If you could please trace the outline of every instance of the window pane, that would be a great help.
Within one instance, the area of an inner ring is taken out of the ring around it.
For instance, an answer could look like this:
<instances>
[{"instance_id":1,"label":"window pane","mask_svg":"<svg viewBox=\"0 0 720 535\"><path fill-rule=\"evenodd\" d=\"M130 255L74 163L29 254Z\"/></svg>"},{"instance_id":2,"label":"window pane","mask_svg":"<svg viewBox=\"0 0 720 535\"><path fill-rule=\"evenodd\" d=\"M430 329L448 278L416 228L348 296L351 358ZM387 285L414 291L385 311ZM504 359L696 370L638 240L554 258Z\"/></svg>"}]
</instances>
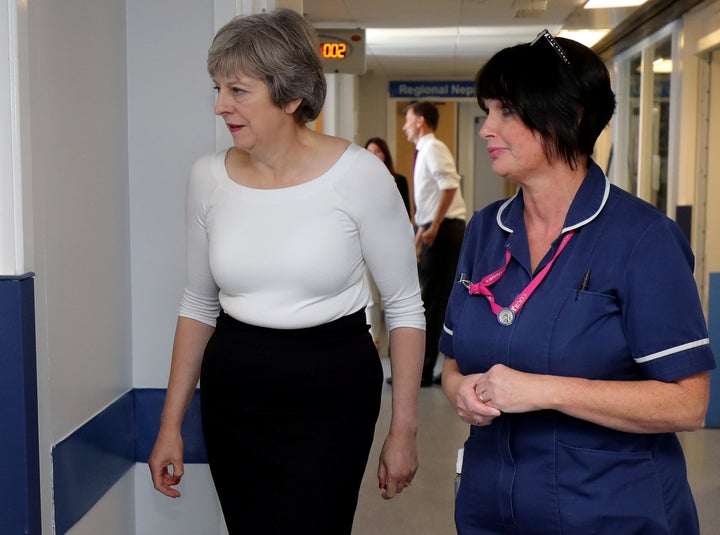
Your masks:
<instances>
[{"instance_id":1,"label":"window pane","mask_svg":"<svg viewBox=\"0 0 720 535\"><path fill-rule=\"evenodd\" d=\"M638 194L638 168L640 120L640 100L641 78L641 54L638 53L629 59L629 67L630 71L629 75L630 83L629 93L628 128L627 168L628 186L628 191L635 194Z\"/></svg>"},{"instance_id":2,"label":"window pane","mask_svg":"<svg viewBox=\"0 0 720 535\"><path fill-rule=\"evenodd\" d=\"M669 119L670 105L670 91L672 66L671 55L671 38L667 37L655 45L653 65L653 82L652 139L652 174L651 199L646 199L663 212L667 211L668 156Z\"/></svg>"}]
</instances>

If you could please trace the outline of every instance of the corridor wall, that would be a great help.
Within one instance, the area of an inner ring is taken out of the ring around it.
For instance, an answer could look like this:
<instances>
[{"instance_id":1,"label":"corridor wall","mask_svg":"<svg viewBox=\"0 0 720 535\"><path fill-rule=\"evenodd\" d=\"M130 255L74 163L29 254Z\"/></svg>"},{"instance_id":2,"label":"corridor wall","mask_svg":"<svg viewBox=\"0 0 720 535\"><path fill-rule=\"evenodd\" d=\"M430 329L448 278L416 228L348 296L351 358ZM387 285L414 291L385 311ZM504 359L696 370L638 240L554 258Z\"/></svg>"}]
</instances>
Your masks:
<instances>
[{"instance_id":1,"label":"corridor wall","mask_svg":"<svg viewBox=\"0 0 720 535\"><path fill-rule=\"evenodd\" d=\"M133 385L135 389L137 442L139 448L133 473L135 535L152 535L164 532L220 535L222 527L219 505L205 461L188 451L186 474L180 488L183 496L175 501L154 491L145 462L157 424L168 377L174 329L185 278L184 214L186 182L191 166L199 156L216 151L216 142L213 83L206 71L206 56L217 24L226 22L233 13L215 13L217 3L212 0L125 0L127 15L127 86L128 140L131 252ZM187 441L200 439L198 427L192 427Z\"/></svg>"},{"instance_id":2,"label":"corridor wall","mask_svg":"<svg viewBox=\"0 0 720 535\"><path fill-rule=\"evenodd\" d=\"M186 175L194 158L214 149L213 91L203 63L213 31L213 0L55 2L42 0L18 4L20 22L29 39L19 58L27 77L18 89L22 100L23 172L28 222L24 234L28 270L33 272L38 405L28 417L37 416L37 451L33 480L40 495L41 511L33 510L32 534L130 535L136 532L136 503L153 503L147 469L135 463L135 384L163 388L166 384L172 333L183 277L183 200ZM214 499L206 476L201 476L203 500ZM147 515L162 517L171 499ZM202 513L185 502L187 516Z\"/></svg>"},{"instance_id":3,"label":"corridor wall","mask_svg":"<svg viewBox=\"0 0 720 535\"><path fill-rule=\"evenodd\" d=\"M27 84L19 88L24 110L21 127L27 142L23 147L23 181L28 193L28 219L25 236L29 271L35 272L35 298L40 481L42 511L41 524L43 534L55 534L55 508L53 447L132 388L130 312L130 262L127 171L126 60L125 4L114 0L98 0L91 2L38 0L18 3L28 36L28 47L21 52L21 63L27 71ZM133 509L131 487L125 484L104 520L104 535L128 535Z\"/></svg>"}]
</instances>

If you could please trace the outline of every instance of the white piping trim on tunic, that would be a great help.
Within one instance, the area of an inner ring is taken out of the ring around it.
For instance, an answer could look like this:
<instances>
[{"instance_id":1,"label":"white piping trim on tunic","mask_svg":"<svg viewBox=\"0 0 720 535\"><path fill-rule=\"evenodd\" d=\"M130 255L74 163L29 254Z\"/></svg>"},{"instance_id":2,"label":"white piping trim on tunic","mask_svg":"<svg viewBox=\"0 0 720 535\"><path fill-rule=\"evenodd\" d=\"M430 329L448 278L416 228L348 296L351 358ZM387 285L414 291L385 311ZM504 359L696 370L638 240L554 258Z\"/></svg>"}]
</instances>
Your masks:
<instances>
[{"instance_id":1,"label":"white piping trim on tunic","mask_svg":"<svg viewBox=\"0 0 720 535\"><path fill-rule=\"evenodd\" d=\"M498 210L496 217L496 221L499 227L508 232L513 234L513 230L504 225L501 220L501 216L506 208L517 196L519 192L518 192L502 204Z\"/></svg>"},{"instance_id":2,"label":"white piping trim on tunic","mask_svg":"<svg viewBox=\"0 0 720 535\"><path fill-rule=\"evenodd\" d=\"M606 203L609 196L610 188L610 183L609 179L605 175L605 188L602 202L597 211L588 218L587 219L569 227L564 228L561 233L564 233L573 230L582 226L588 223L593 220L597 217L604 207Z\"/></svg>"},{"instance_id":3,"label":"white piping trim on tunic","mask_svg":"<svg viewBox=\"0 0 720 535\"><path fill-rule=\"evenodd\" d=\"M605 177L605 187L602 201L596 212L586 219L574 225L562 229L561 234L578 228L594 220L600 213L606 204L610 191L610 182L606 175ZM501 205L496 215L496 221L499 227L506 231L506 232L513 233L513 229L505 226L501 220L502 215L507 206L515 200L519 192L519 191Z\"/></svg>"},{"instance_id":4,"label":"white piping trim on tunic","mask_svg":"<svg viewBox=\"0 0 720 535\"><path fill-rule=\"evenodd\" d=\"M444 332L445 332L452 336L453 334L454 336L454 332L448 328L447 327L447 326L443 324L443 328Z\"/></svg>"},{"instance_id":5,"label":"white piping trim on tunic","mask_svg":"<svg viewBox=\"0 0 720 535\"><path fill-rule=\"evenodd\" d=\"M709 337L698 341L688 343L648 355L644 357L634 359L636 363L640 364L654 360L690 349L709 344Z\"/></svg>"}]
</instances>

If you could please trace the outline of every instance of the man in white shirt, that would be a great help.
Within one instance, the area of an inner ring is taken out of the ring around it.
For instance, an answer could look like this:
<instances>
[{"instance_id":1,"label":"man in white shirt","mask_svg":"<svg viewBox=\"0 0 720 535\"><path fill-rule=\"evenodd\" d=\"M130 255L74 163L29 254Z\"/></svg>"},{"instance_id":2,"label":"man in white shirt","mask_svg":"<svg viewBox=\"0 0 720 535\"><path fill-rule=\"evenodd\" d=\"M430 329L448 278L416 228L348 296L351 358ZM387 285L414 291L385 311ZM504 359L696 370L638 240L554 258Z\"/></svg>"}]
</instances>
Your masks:
<instances>
[{"instance_id":1,"label":"man in white shirt","mask_svg":"<svg viewBox=\"0 0 720 535\"><path fill-rule=\"evenodd\" d=\"M415 212L414 221L417 227L415 242L418 259L419 276L426 317L426 339L425 356L421 386L429 386L440 381L432 375L438 355L438 346L446 308L453 281L465 227L466 208L460 188L460 179L453 156L447 146L434 135L439 119L439 111L433 103L423 101L412 104L405 109L406 121L402 129L409 140L417 146L413 174Z\"/></svg>"}]
</instances>

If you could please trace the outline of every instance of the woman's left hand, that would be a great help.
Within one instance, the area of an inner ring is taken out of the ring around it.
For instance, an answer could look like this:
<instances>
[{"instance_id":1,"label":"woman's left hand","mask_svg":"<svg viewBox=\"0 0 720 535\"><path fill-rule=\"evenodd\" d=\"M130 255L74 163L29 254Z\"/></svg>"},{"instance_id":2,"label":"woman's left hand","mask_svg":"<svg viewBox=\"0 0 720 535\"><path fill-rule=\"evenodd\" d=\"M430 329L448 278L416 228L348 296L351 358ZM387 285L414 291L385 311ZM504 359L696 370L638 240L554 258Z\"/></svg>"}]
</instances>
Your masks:
<instances>
[{"instance_id":1,"label":"woman's left hand","mask_svg":"<svg viewBox=\"0 0 720 535\"><path fill-rule=\"evenodd\" d=\"M382 495L383 499L392 499L411 484L419 465L415 435L411 433L405 434L396 434L390 433L385 440L380 456L378 474L379 488L383 490Z\"/></svg>"},{"instance_id":2,"label":"woman's left hand","mask_svg":"<svg viewBox=\"0 0 720 535\"><path fill-rule=\"evenodd\" d=\"M480 426L490 425L495 418L501 415L501 411L487 404L486 398L480 398L476 389L477 383L483 374L476 374L464 375L460 372L456 360L446 357L443 365L442 380L443 389L448 399L455 408L461 420L471 425Z\"/></svg>"}]
</instances>

